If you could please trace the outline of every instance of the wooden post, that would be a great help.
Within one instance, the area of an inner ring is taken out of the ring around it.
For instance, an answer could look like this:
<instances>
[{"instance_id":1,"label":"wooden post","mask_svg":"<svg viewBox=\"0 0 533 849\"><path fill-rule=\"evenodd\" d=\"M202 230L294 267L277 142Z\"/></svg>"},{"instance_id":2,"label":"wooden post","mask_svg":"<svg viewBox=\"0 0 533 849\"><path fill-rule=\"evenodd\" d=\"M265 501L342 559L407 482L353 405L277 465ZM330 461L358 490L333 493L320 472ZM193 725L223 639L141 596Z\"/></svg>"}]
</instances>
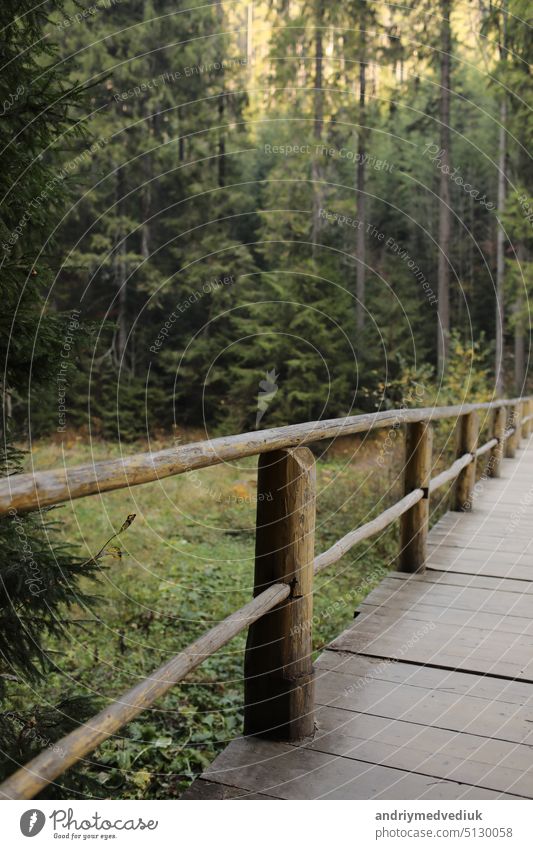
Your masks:
<instances>
[{"instance_id":1,"label":"wooden post","mask_svg":"<svg viewBox=\"0 0 533 849\"><path fill-rule=\"evenodd\" d=\"M491 449L487 466L488 477L499 478L501 473L501 463L504 451L504 437L506 426L506 411L505 407L499 407L494 410L493 419L493 425L491 437L497 437L498 443L495 447Z\"/></svg>"},{"instance_id":2,"label":"wooden post","mask_svg":"<svg viewBox=\"0 0 533 849\"><path fill-rule=\"evenodd\" d=\"M284 582L291 584L291 596L251 626L248 633L245 660L245 692L244 733L282 740L299 740L314 733L314 672L312 662L312 629L315 510L315 465L313 455L307 447L263 453L259 459L255 574L254 595L260 593L273 583Z\"/></svg>"},{"instance_id":3,"label":"wooden post","mask_svg":"<svg viewBox=\"0 0 533 849\"><path fill-rule=\"evenodd\" d=\"M528 402L524 400L519 403L521 420L520 439L527 437L527 431L528 425L526 422L524 425L524 420L528 414Z\"/></svg>"},{"instance_id":4,"label":"wooden post","mask_svg":"<svg viewBox=\"0 0 533 849\"><path fill-rule=\"evenodd\" d=\"M508 424L509 427L514 427L515 429L514 433L506 440L505 447L505 457L511 458L515 457L516 450L519 446L521 433L520 407L520 403L513 405Z\"/></svg>"},{"instance_id":5,"label":"wooden post","mask_svg":"<svg viewBox=\"0 0 533 849\"><path fill-rule=\"evenodd\" d=\"M418 488L425 489L425 497L403 514L400 520L400 545L399 570L406 572L417 572L425 570L426 547L429 517L429 485L431 473L432 449L432 434L431 425L421 422L407 425L404 477L404 495Z\"/></svg>"},{"instance_id":6,"label":"wooden post","mask_svg":"<svg viewBox=\"0 0 533 849\"><path fill-rule=\"evenodd\" d=\"M453 511L470 511L472 507L472 497L476 479L476 464L475 451L477 447L479 428L477 410L460 416L457 426L457 459L467 453L473 454L473 461L462 470L456 479L453 502Z\"/></svg>"},{"instance_id":7,"label":"wooden post","mask_svg":"<svg viewBox=\"0 0 533 849\"><path fill-rule=\"evenodd\" d=\"M527 399L521 402L521 419L522 417L521 434L522 438L528 438L530 433L530 422L523 422L528 416L530 412L530 403Z\"/></svg>"}]
</instances>

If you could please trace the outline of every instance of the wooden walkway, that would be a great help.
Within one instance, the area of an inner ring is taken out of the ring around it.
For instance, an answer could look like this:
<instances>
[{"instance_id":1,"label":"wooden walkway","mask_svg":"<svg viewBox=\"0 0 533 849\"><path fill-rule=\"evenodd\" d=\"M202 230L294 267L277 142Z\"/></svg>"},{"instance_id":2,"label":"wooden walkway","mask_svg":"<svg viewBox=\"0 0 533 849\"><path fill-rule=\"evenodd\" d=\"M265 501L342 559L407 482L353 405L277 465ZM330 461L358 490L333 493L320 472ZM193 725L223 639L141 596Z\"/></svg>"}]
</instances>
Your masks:
<instances>
[{"instance_id":1,"label":"wooden walkway","mask_svg":"<svg viewBox=\"0 0 533 849\"><path fill-rule=\"evenodd\" d=\"M503 460L501 479L480 480L473 513L447 513L430 532L428 569L417 576L393 571L366 599L359 609L354 624L328 646L316 663L317 695L315 736L299 745L243 737L232 742L183 798L370 799L456 799L533 798L533 438L528 438L513 460Z\"/></svg>"}]
</instances>

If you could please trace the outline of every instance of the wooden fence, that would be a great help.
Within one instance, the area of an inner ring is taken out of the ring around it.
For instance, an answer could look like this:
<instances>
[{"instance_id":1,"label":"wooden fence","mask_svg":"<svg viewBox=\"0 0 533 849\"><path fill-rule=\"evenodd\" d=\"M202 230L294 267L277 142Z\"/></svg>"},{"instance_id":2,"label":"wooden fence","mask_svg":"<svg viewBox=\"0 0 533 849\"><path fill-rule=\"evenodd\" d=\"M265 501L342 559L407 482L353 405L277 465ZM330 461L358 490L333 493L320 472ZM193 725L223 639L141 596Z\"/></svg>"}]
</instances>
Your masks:
<instances>
[{"instance_id":1,"label":"wooden fence","mask_svg":"<svg viewBox=\"0 0 533 849\"><path fill-rule=\"evenodd\" d=\"M400 519L399 569L417 573L425 568L430 494L454 480L453 509L471 510L477 457L488 453L487 474L498 478L502 455L513 457L522 435L529 436L533 423L533 401L530 397L450 407L399 410L296 425L221 438L152 453L148 453L61 470L11 476L0 482L0 515L48 506L83 496L128 487L252 455L259 455L254 599L215 626L109 706L10 776L0 787L0 799L31 799L50 783L156 701L205 660L243 630L248 629L244 668L245 684L244 732L280 740L299 740L312 733L314 725L314 677L312 659L313 575L333 564L358 543L380 532L395 520ZM315 504L315 464L312 452L305 445L324 439L402 425L406 428L403 497L376 518L349 533L317 557L314 551ZM432 478L432 421L457 418L457 458L449 468ZM491 413L491 438L479 447L479 412Z\"/></svg>"}]
</instances>

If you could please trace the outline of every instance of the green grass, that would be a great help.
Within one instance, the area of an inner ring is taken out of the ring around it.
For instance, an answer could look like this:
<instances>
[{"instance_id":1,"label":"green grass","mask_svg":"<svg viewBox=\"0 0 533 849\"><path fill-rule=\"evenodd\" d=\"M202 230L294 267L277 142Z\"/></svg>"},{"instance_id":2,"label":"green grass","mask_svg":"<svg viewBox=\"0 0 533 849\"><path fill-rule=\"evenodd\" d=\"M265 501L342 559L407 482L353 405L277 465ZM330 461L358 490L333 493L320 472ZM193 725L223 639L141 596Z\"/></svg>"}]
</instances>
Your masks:
<instances>
[{"instance_id":1,"label":"green grass","mask_svg":"<svg viewBox=\"0 0 533 849\"><path fill-rule=\"evenodd\" d=\"M67 638L50 646L58 669L35 694L22 687L17 696L23 702L37 698L54 702L69 694L95 695L103 706L142 679L212 625L249 600L252 594L255 509L255 460L251 458L232 465L227 464L137 487L78 500L55 511L64 539L77 544L84 557L93 556L131 513L137 514L133 525L112 544L121 544L122 558L105 557L96 591L101 599L91 611L80 606L73 613L74 623ZM113 798L175 798L230 740L241 733L243 693L242 670L245 634L241 634L119 734L101 746L83 767L97 783L84 788L85 795L101 795ZM317 554L330 546L336 539L381 511L398 496L393 457L383 472L363 445L354 458L339 456L317 461ZM397 549L397 526L360 546L317 578L314 597L314 645L316 652L349 625L359 602L393 565ZM34 446L31 458L34 468L51 468L65 463L70 465L118 455L116 445L75 441L65 449L46 441Z\"/></svg>"}]
</instances>

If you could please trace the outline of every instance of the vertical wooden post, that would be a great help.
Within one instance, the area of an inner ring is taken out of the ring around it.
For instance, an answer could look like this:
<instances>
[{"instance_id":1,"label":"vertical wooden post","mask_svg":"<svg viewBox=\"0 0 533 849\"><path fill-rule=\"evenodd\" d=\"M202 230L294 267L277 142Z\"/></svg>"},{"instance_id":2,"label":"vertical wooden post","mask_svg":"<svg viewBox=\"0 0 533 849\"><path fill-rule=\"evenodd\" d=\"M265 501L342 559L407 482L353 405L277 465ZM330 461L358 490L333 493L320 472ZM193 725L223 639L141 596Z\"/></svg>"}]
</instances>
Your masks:
<instances>
[{"instance_id":1,"label":"vertical wooden post","mask_svg":"<svg viewBox=\"0 0 533 849\"><path fill-rule=\"evenodd\" d=\"M244 733L285 740L298 740L314 733L314 672L312 662L312 630L315 510L315 465L313 455L307 447L265 453L259 457L255 572L254 596L278 581L291 584L291 596L251 626L248 633L245 660L245 694Z\"/></svg>"},{"instance_id":2,"label":"vertical wooden post","mask_svg":"<svg viewBox=\"0 0 533 849\"><path fill-rule=\"evenodd\" d=\"M425 489L425 497L403 514L400 520L400 545L399 570L406 572L416 572L423 571L425 567L427 537L429 518L429 484L431 472L432 452L432 430L430 424L420 422L407 425L404 476L404 495L418 488Z\"/></svg>"},{"instance_id":3,"label":"vertical wooden post","mask_svg":"<svg viewBox=\"0 0 533 849\"><path fill-rule=\"evenodd\" d=\"M457 426L457 458L467 453L473 454L473 460L469 465L462 469L456 480L454 491L453 510L458 511L470 511L472 507L472 497L476 479L476 461L474 453L477 447L479 428L477 410L460 416Z\"/></svg>"},{"instance_id":4,"label":"vertical wooden post","mask_svg":"<svg viewBox=\"0 0 533 849\"><path fill-rule=\"evenodd\" d=\"M520 448L520 444L525 435L524 430L524 426L521 421L527 416L527 405L525 401L521 401L518 405L518 414L520 417L519 423L520 429L518 432L518 436L516 446L518 448Z\"/></svg>"},{"instance_id":5,"label":"vertical wooden post","mask_svg":"<svg viewBox=\"0 0 533 849\"><path fill-rule=\"evenodd\" d=\"M531 422L526 422L522 429L522 433L524 437L528 440L531 433ZM533 405L530 401L524 401L524 416L530 416L532 411Z\"/></svg>"},{"instance_id":6,"label":"vertical wooden post","mask_svg":"<svg viewBox=\"0 0 533 849\"><path fill-rule=\"evenodd\" d=\"M524 423L524 419L528 416L529 409L528 408L528 401L525 400L520 403L521 425L521 438L527 438L529 430L529 422Z\"/></svg>"},{"instance_id":7,"label":"vertical wooden post","mask_svg":"<svg viewBox=\"0 0 533 849\"><path fill-rule=\"evenodd\" d=\"M512 425L515 429L514 433L506 440L505 447L505 456L509 458L514 458L515 454L520 442L521 430L520 407L520 403L516 403L511 409L511 416L508 424L510 428Z\"/></svg>"},{"instance_id":8,"label":"vertical wooden post","mask_svg":"<svg viewBox=\"0 0 533 849\"><path fill-rule=\"evenodd\" d=\"M498 443L495 447L491 449L487 466L488 477L499 478L501 473L501 465L504 449L506 422L506 411L505 407L497 407L494 411L493 418L492 437L498 438Z\"/></svg>"}]
</instances>

